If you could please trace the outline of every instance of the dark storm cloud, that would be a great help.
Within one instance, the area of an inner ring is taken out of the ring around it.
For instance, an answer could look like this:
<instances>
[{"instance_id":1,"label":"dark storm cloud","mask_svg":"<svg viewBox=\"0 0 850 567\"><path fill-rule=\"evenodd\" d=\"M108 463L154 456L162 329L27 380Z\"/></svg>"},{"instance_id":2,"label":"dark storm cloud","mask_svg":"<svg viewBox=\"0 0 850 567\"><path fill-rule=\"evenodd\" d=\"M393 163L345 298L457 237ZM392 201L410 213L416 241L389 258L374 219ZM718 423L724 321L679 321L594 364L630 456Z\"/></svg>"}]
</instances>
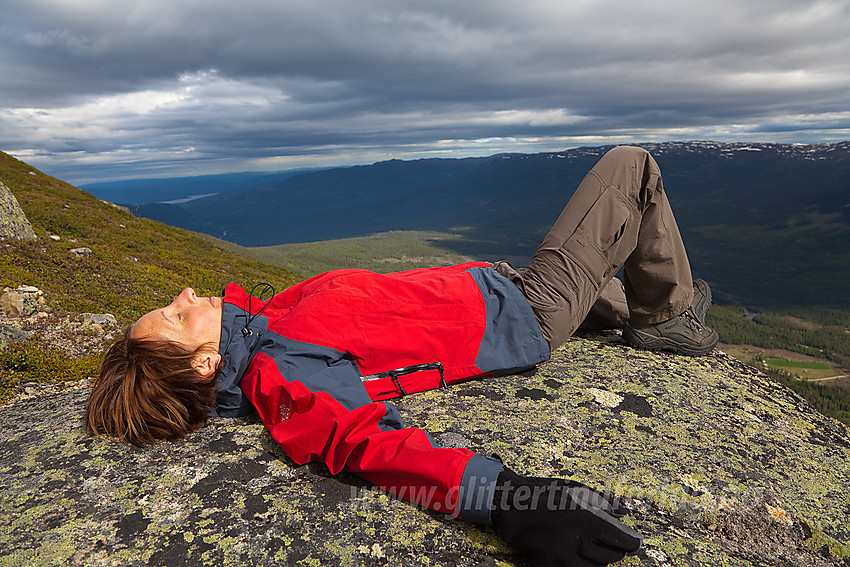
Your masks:
<instances>
[{"instance_id":1,"label":"dark storm cloud","mask_svg":"<svg viewBox=\"0 0 850 567\"><path fill-rule=\"evenodd\" d=\"M500 151L538 151L582 144L674 139L759 139L767 141L832 141L848 137L850 77L850 4L843 1L620 1L500 0L480 1L318 0L275 2L252 0L239 2L155 0L125 3L108 0L30 0L6 2L0 27L0 148L58 175L83 180L121 171L127 176L362 162L390 157L485 154Z\"/></svg>"}]
</instances>

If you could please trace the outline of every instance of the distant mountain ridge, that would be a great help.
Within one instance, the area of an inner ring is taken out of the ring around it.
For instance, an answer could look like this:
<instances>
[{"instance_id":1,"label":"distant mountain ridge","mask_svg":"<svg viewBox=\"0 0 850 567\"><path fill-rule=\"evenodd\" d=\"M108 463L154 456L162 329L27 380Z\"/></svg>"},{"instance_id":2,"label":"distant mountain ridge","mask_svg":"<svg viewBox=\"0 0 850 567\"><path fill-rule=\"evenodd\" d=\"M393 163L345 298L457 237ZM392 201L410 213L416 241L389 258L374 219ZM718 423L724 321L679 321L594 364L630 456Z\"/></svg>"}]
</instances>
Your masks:
<instances>
[{"instance_id":1,"label":"distant mountain ridge","mask_svg":"<svg viewBox=\"0 0 850 567\"><path fill-rule=\"evenodd\" d=\"M320 169L302 169L270 173L258 172L246 172L163 178L132 179L90 183L79 185L80 188L102 199L113 203L131 206L178 200L184 200L199 196L205 196L282 181L292 176L319 170Z\"/></svg>"},{"instance_id":2,"label":"distant mountain ridge","mask_svg":"<svg viewBox=\"0 0 850 567\"><path fill-rule=\"evenodd\" d=\"M395 230L435 230L462 233L465 239L449 244L457 252L490 259L506 255L529 257L586 172L612 145L536 154L501 154L483 158L400 160L301 174L278 182L192 201L189 205L138 206L135 213L249 246L324 240ZM850 142L810 145L752 143L672 142L641 145L653 153L661 165L665 184L693 262L694 271L716 284L719 298L754 306L805 305L850 307L846 291L850 269Z\"/></svg>"}]
</instances>

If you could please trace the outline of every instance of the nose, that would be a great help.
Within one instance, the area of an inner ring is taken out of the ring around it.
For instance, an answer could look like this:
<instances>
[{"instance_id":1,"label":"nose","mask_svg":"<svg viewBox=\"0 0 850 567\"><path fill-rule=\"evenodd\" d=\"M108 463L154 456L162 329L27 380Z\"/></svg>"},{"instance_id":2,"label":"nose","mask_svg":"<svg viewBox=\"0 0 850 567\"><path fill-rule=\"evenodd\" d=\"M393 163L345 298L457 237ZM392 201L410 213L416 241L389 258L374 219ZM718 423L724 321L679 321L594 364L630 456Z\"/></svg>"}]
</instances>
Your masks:
<instances>
[{"instance_id":1,"label":"nose","mask_svg":"<svg viewBox=\"0 0 850 567\"><path fill-rule=\"evenodd\" d=\"M185 288L177 297L175 300L175 303L179 303L183 302L191 304L196 302L196 296L195 291L191 288Z\"/></svg>"}]
</instances>

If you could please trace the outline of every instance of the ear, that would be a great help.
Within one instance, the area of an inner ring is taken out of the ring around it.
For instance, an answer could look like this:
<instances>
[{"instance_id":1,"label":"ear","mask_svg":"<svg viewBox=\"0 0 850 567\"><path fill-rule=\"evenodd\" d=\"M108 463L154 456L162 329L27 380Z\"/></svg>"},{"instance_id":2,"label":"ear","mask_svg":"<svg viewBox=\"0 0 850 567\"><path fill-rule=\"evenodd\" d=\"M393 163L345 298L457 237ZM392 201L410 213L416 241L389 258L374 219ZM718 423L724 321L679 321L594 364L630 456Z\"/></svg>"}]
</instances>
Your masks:
<instances>
[{"instance_id":1,"label":"ear","mask_svg":"<svg viewBox=\"0 0 850 567\"><path fill-rule=\"evenodd\" d=\"M222 359L221 355L216 352L206 352L196 355L192 362L193 367L202 377L206 378L212 375L216 370Z\"/></svg>"}]
</instances>

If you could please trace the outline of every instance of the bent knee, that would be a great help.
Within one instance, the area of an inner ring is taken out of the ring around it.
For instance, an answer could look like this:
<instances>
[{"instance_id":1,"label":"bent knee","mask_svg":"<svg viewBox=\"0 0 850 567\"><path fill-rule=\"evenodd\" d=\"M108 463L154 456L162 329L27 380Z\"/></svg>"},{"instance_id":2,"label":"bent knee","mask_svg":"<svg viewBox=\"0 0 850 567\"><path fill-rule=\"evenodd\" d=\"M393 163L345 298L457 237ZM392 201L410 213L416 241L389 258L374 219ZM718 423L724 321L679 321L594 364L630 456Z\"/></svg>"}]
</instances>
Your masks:
<instances>
[{"instance_id":1,"label":"bent knee","mask_svg":"<svg viewBox=\"0 0 850 567\"><path fill-rule=\"evenodd\" d=\"M606 152L602 159L613 159L626 161L641 162L648 158L653 159L649 151L641 147L624 145L625 146L618 146Z\"/></svg>"},{"instance_id":2,"label":"bent knee","mask_svg":"<svg viewBox=\"0 0 850 567\"><path fill-rule=\"evenodd\" d=\"M661 173L659 166L651 154L646 149L634 146L618 146L608 151L594 167L593 171L610 184L619 187L624 193L634 196L646 185L656 185L655 179L660 179Z\"/></svg>"}]
</instances>

